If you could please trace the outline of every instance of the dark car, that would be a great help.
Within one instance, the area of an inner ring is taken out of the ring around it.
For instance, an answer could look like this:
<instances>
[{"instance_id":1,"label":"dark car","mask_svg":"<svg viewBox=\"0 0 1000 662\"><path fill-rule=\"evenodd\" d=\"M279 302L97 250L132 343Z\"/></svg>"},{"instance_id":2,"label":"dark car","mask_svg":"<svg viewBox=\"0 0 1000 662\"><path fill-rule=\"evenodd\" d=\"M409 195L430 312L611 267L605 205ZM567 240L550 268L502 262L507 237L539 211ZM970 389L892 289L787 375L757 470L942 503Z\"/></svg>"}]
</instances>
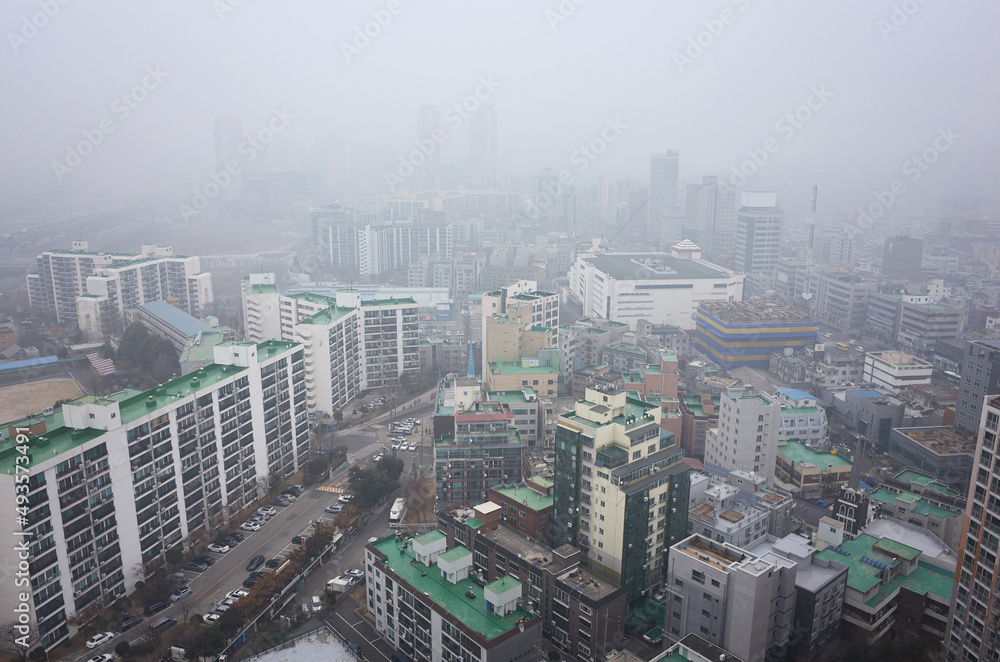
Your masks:
<instances>
[{"instance_id":1,"label":"dark car","mask_svg":"<svg viewBox=\"0 0 1000 662\"><path fill-rule=\"evenodd\" d=\"M177 625L177 620L171 617L163 617L152 624L150 628L154 633L159 633Z\"/></svg>"},{"instance_id":2,"label":"dark car","mask_svg":"<svg viewBox=\"0 0 1000 662\"><path fill-rule=\"evenodd\" d=\"M250 577L242 582L242 586L246 588L251 588L257 584L260 580L258 578Z\"/></svg>"},{"instance_id":3,"label":"dark car","mask_svg":"<svg viewBox=\"0 0 1000 662\"><path fill-rule=\"evenodd\" d=\"M278 558L268 560L265 564L265 567L272 569L279 567L284 561Z\"/></svg>"},{"instance_id":4,"label":"dark car","mask_svg":"<svg viewBox=\"0 0 1000 662\"><path fill-rule=\"evenodd\" d=\"M233 547L239 542L234 539L228 536L224 536L216 541L217 545L228 547Z\"/></svg>"},{"instance_id":5,"label":"dark car","mask_svg":"<svg viewBox=\"0 0 1000 662\"><path fill-rule=\"evenodd\" d=\"M307 539L306 537L302 536L296 536L292 538L291 543L295 545L299 545L304 544L304 543Z\"/></svg>"},{"instance_id":6,"label":"dark car","mask_svg":"<svg viewBox=\"0 0 1000 662\"><path fill-rule=\"evenodd\" d=\"M205 555L198 556L193 561L211 566L215 564L215 559L209 556Z\"/></svg>"},{"instance_id":7,"label":"dark car","mask_svg":"<svg viewBox=\"0 0 1000 662\"><path fill-rule=\"evenodd\" d=\"M192 560L183 566L183 570L200 573L206 571L210 565L198 561Z\"/></svg>"},{"instance_id":8,"label":"dark car","mask_svg":"<svg viewBox=\"0 0 1000 662\"><path fill-rule=\"evenodd\" d=\"M133 617L129 617L124 619L119 623L117 628L119 632L124 632L134 627L143 621L143 617L139 616L135 616Z\"/></svg>"},{"instance_id":9,"label":"dark car","mask_svg":"<svg viewBox=\"0 0 1000 662\"><path fill-rule=\"evenodd\" d=\"M249 562L245 568L249 571L254 571L258 569L265 561L265 557L262 555L255 555Z\"/></svg>"},{"instance_id":10,"label":"dark car","mask_svg":"<svg viewBox=\"0 0 1000 662\"><path fill-rule=\"evenodd\" d=\"M234 539L239 542L241 542L245 539L245 535L237 531L234 531L226 535L228 537Z\"/></svg>"},{"instance_id":11,"label":"dark car","mask_svg":"<svg viewBox=\"0 0 1000 662\"><path fill-rule=\"evenodd\" d=\"M168 601L159 601L151 604L145 607L144 612L145 615L151 615L170 607L171 603Z\"/></svg>"},{"instance_id":12,"label":"dark car","mask_svg":"<svg viewBox=\"0 0 1000 662\"><path fill-rule=\"evenodd\" d=\"M259 571L254 571L250 573L249 577L252 578L260 579L264 577L266 573Z\"/></svg>"}]
</instances>

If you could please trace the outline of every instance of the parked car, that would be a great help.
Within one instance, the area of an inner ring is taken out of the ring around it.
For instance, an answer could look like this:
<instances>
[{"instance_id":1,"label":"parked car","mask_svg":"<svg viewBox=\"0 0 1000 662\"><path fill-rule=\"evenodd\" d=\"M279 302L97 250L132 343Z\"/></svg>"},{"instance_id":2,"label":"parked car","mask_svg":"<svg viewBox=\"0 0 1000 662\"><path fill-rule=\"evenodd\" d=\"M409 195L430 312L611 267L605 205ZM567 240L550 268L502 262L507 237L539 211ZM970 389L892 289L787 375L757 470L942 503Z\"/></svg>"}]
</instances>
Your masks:
<instances>
[{"instance_id":1,"label":"parked car","mask_svg":"<svg viewBox=\"0 0 1000 662\"><path fill-rule=\"evenodd\" d=\"M395 443L392 444L391 449L395 451L395 450L399 450L400 444L399 440L394 440Z\"/></svg>"},{"instance_id":2,"label":"parked car","mask_svg":"<svg viewBox=\"0 0 1000 662\"><path fill-rule=\"evenodd\" d=\"M248 563L246 567L247 571L253 571L257 570L260 566L264 564L265 560L264 556L258 554L251 559Z\"/></svg>"},{"instance_id":3,"label":"parked car","mask_svg":"<svg viewBox=\"0 0 1000 662\"><path fill-rule=\"evenodd\" d=\"M145 615L152 615L157 613L167 608L171 605L170 601L162 600L153 603L145 607L144 612Z\"/></svg>"},{"instance_id":4,"label":"parked car","mask_svg":"<svg viewBox=\"0 0 1000 662\"><path fill-rule=\"evenodd\" d=\"M361 578L365 576L364 571L356 568L350 568L352 569L345 570L343 574L347 576L352 577Z\"/></svg>"},{"instance_id":5,"label":"parked car","mask_svg":"<svg viewBox=\"0 0 1000 662\"><path fill-rule=\"evenodd\" d=\"M257 512L269 517L275 515L277 511L274 507L270 506L266 506L259 508Z\"/></svg>"},{"instance_id":6,"label":"parked car","mask_svg":"<svg viewBox=\"0 0 1000 662\"><path fill-rule=\"evenodd\" d=\"M226 535L240 542L245 539L245 535L237 531L233 531Z\"/></svg>"},{"instance_id":7,"label":"parked car","mask_svg":"<svg viewBox=\"0 0 1000 662\"><path fill-rule=\"evenodd\" d=\"M183 569L190 572L196 572L200 573L206 571L210 567L206 564L194 561L191 561L184 565Z\"/></svg>"},{"instance_id":8,"label":"parked car","mask_svg":"<svg viewBox=\"0 0 1000 662\"><path fill-rule=\"evenodd\" d=\"M251 588L259 582L259 578L249 577L241 583L244 588Z\"/></svg>"},{"instance_id":9,"label":"parked car","mask_svg":"<svg viewBox=\"0 0 1000 662\"><path fill-rule=\"evenodd\" d=\"M260 524L254 521L248 521L243 523L240 528L247 531L255 532L260 529Z\"/></svg>"},{"instance_id":10,"label":"parked car","mask_svg":"<svg viewBox=\"0 0 1000 662\"><path fill-rule=\"evenodd\" d=\"M241 589L236 589L226 594L226 597L233 600L238 600L243 597L245 597L250 594L246 591Z\"/></svg>"},{"instance_id":11,"label":"parked car","mask_svg":"<svg viewBox=\"0 0 1000 662\"><path fill-rule=\"evenodd\" d=\"M264 577L265 577L265 573L260 571L253 571L252 573L251 571L249 577L254 578L260 579Z\"/></svg>"},{"instance_id":12,"label":"parked car","mask_svg":"<svg viewBox=\"0 0 1000 662\"><path fill-rule=\"evenodd\" d=\"M215 564L216 560L212 557L208 555L204 554L200 556L193 559L194 561L205 564L211 566Z\"/></svg>"},{"instance_id":13,"label":"parked car","mask_svg":"<svg viewBox=\"0 0 1000 662\"><path fill-rule=\"evenodd\" d=\"M408 447L409 452L416 452L418 449L418 444L414 442L411 442Z\"/></svg>"},{"instance_id":14,"label":"parked car","mask_svg":"<svg viewBox=\"0 0 1000 662\"><path fill-rule=\"evenodd\" d=\"M350 502L354 497L354 495L345 493L339 496L338 501L346 504Z\"/></svg>"},{"instance_id":15,"label":"parked car","mask_svg":"<svg viewBox=\"0 0 1000 662\"><path fill-rule=\"evenodd\" d=\"M322 604L320 596L314 595L311 600L312 604L312 612L318 612L322 610Z\"/></svg>"},{"instance_id":16,"label":"parked car","mask_svg":"<svg viewBox=\"0 0 1000 662\"><path fill-rule=\"evenodd\" d=\"M340 513L343 509L343 504L338 503L333 505L329 506L325 509L325 512L336 514L336 513Z\"/></svg>"},{"instance_id":17,"label":"parked car","mask_svg":"<svg viewBox=\"0 0 1000 662\"><path fill-rule=\"evenodd\" d=\"M667 594L666 590L663 588L658 588L652 593L652 598L655 602L662 603L665 598Z\"/></svg>"},{"instance_id":18,"label":"parked car","mask_svg":"<svg viewBox=\"0 0 1000 662\"><path fill-rule=\"evenodd\" d=\"M228 545L213 543L208 546L208 550L212 552L221 554L226 553L230 551L230 547Z\"/></svg>"},{"instance_id":19,"label":"parked car","mask_svg":"<svg viewBox=\"0 0 1000 662\"><path fill-rule=\"evenodd\" d=\"M304 544L304 543L307 539L306 537L302 536L295 536L291 539L291 543L295 545L299 545Z\"/></svg>"},{"instance_id":20,"label":"parked car","mask_svg":"<svg viewBox=\"0 0 1000 662\"><path fill-rule=\"evenodd\" d=\"M191 595L192 591L188 585L179 589L170 595L170 602L176 602L179 600Z\"/></svg>"},{"instance_id":21,"label":"parked car","mask_svg":"<svg viewBox=\"0 0 1000 662\"><path fill-rule=\"evenodd\" d=\"M128 617L119 622L118 627L117 625L118 632L122 633L134 627L143 621L143 617L139 616L134 616L132 617Z\"/></svg>"},{"instance_id":22,"label":"parked car","mask_svg":"<svg viewBox=\"0 0 1000 662\"><path fill-rule=\"evenodd\" d=\"M221 614L217 613L210 613L203 616L203 622L209 625L213 624L221 618Z\"/></svg>"},{"instance_id":23,"label":"parked car","mask_svg":"<svg viewBox=\"0 0 1000 662\"><path fill-rule=\"evenodd\" d=\"M87 662L111 662L114 658L112 654L99 654L89 659Z\"/></svg>"},{"instance_id":24,"label":"parked car","mask_svg":"<svg viewBox=\"0 0 1000 662\"><path fill-rule=\"evenodd\" d=\"M178 621L174 618L170 617L162 617L151 625L150 628L153 632L158 633L162 632L176 625Z\"/></svg>"},{"instance_id":25,"label":"parked car","mask_svg":"<svg viewBox=\"0 0 1000 662\"><path fill-rule=\"evenodd\" d=\"M278 558L268 560L265 564L265 567L271 569L277 568L283 564L285 560Z\"/></svg>"},{"instance_id":26,"label":"parked car","mask_svg":"<svg viewBox=\"0 0 1000 662\"><path fill-rule=\"evenodd\" d=\"M268 503L273 506L286 507L290 504L290 500L279 497L277 497Z\"/></svg>"},{"instance_id":27,"label":"parked car","mask_svg":"<svg viewBox=\"0 0 1000 662\"><path fill-rule=\"evenodd\" d=\"M116 635L112 632L103 632L105 633L100 633L93 636L84 643L88 649L92 649L98 647L111 640Z\"/></svg>"},{"instance_id":28,"label":"parked car","mask_svg":"<svg viewBox=\"0 0 1000 662\"><path fill-rule=\"evenodd\" d=\"M177 572L172 574L171 574L169 578L174 581L184 583L188 581L188 577L185 573L181 572Z\"/></svg>"}]
</instances>

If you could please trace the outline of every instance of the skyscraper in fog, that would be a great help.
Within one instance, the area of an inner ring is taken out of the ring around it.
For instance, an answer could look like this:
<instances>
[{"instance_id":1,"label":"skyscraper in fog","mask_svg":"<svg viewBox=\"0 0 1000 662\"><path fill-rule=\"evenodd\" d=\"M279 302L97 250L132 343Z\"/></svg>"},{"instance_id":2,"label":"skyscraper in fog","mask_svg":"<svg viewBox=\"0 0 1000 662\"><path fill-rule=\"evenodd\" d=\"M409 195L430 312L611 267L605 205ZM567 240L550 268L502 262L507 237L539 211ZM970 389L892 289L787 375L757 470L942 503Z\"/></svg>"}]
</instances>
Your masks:
<instances>
[{"instance_id":1,"label":"skyscraper in fog","mask_svg":"<svg viewBox=\"0 0 1000 662\"><path fill-rule=\"evenodd\" d=\"M903 279L914 281L923 281L924 277L921 267L923 252L923 240L918 238L903 236L895 236L885 240L882 268L882 274L888 278Z\"/></svg>"},{"instance_id":2,"label":"skyscraper in fog","mask_svg":"<svg viewBox=\"0 0 1000 662\"><path fill-rule=\"evenodd\" d=\"M667 211L677 207L678 193L679 151L669 150L663 153L655 153L651 155L650 168L650 199L648 204L649 210L647 224L646 239L650 242L651 247L658 246L661 241L670 237L664 237L664 217Z\"/></svg>"},{"instance_id":3,"label":"skyscraper in fog","mask_svg":"<svg viewBox=\"0 0 1000 662\"><path fill-rule=\"evenodd\" d=\"M346 155L344 138L336 135L328 135L317 140L314 147L313 160L313 168L316 173L317 181L317 192L321 195L339 195L343 194L345 186Z\"/></svg>"},{"instance_id":4,"label":"skyscraper in fog","mask_svg":"<svg viewBox=\"0 0 1000 662\"><path fill-rule=\"evenodd\" d=\"M737 219L736 238L736 268L748 275L752 275L769 273L777 264L780 256L780 240L783 212L778 206L776 192L743 192Z\"/></svg>"},{"instance_id":5,"label":"skyscraper in fog","mask_svg":"<svg viewBox=\"0 0 1000 662\"><path fill-rule=\"evenodd\" d=\"M738 189L719 181L716 176L704 176L701 184L687 186L685 221L682 238L692 240L708 254L715 255L734 251L735 247L737 216L740 204L740 193Z\"/></svg>"},{"instance_id":6,"label":"skyscraper in fog","mask_svg":"<svg viewBox=\"0 0 1000 662\"><path fill-rule=\"evenodd\" d=\"M497 154L497 117L495 108L491 103L480 107L472 117L470 124L471 137L470 148L470 174L475 178L481 179L498 175Z\"/></svg>"},{"instance_id":7,"label":"skyscraper in fog","mask_svg":"<svg viewBox=\"0 0 1000 662\"><path fill-rule=\"evenodd\" d=\"M228 163L235 161L240 162L239 147L243 140L242 118L236 116L222 116L214 119L215 171L225 170ZM242 191L242 177L234 176L232 181L222 192L222 198L227 199L239 198Z\"/></svg>"}]
</instances>

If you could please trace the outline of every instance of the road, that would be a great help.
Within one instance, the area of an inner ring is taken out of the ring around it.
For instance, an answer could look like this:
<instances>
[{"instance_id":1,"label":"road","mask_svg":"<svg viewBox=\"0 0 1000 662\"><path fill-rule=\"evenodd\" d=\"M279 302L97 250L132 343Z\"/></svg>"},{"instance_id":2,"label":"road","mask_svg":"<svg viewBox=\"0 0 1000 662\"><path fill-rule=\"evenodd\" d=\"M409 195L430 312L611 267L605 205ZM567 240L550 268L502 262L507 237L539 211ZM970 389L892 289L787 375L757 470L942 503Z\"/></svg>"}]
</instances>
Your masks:
<instances>
[{"instance_id":1,"label":"road","mask_svg":"<svg viewBox=\"0 0 1000 662\"><path fill-rule=\"evenodd\" d=\"M173 605L99 647L63 659L83 662L100 653L111 653L120 640L135 642L144 635L149 623L168 615L182 622L185 608L190 615L210 613L216 604L229 592L239 588L250 573L245 568L250 559L259 554L269 559L283 555L293 548L292 538L310 531L313 521L330 521L335 517L323 511L338 499L337 493L324 490L318 485L307 488L298 499L286 508L282 508L256 532L241 531L247 537L227 554L206 553L216 559L216 563L202 573L183 571L189 576L192 593L183 603ZM383 504L369 521L325 567L313 575L299 591L299 598L289 606L299 609L299 604L322 592L327 582L349 568L362 568L363 548L369 537L385 535L389 532L387 514ZM342 636L357 641L373 641L378 637L367 623L356 623L361 619L346 603L351 603L350 599L342 599L331 613L322 614ZM340 441L359 450L376 443L377 437L387 438L387 427L376 422L374 426L344 434ZM417 452L397 451L397 457L403 460L408 470L412 457L416 456L419 463L430 461L432 451L429 434L423 434L423 444L415 431L409 438L419 444ZM341 488L347 487L347 471L321 485L326 487ZM385 503L390 505L393 499L404 494L401 486ZM423 416L422 424L429 427L429 417ZM169 629L163 636L164 641L169 640ZM304 628L315 627L311 620ZM137 604L134 610L141 613L141 607ZM393 650L387 647L388 659Z\"/></svg>"}]
</instances>

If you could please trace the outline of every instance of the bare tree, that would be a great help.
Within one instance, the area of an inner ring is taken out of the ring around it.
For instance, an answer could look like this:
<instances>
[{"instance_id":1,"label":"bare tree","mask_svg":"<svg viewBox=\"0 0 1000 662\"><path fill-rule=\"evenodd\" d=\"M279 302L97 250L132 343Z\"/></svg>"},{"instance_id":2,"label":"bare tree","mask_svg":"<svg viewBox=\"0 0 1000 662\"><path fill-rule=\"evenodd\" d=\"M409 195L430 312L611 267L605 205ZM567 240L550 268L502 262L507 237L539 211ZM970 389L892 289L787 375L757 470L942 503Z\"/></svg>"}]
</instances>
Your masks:
<instances>
[{"instance_id":1,"label":"bare tree","mask_svg":"<svg viewBox=\"0 0 1000 662\"><path fill-rule=\"evenodd\" d=\"M186 623L194 607L194 604L189 595L176 601L176 605L180 607L182 614L181 622Z\"/></svg>"},{"instance_id":2,"label":"bare tree","mask_svg":"<svg viewBox=\"0 0 1000 662\"><path fill-rule=\"evenodd\" d=\"M29 653L40 641L39 633L35 625L31 624L10 623L0 627L0 649L14 655L18 662L26 662L29 658Z\"/></svg>"}]
</instances>

